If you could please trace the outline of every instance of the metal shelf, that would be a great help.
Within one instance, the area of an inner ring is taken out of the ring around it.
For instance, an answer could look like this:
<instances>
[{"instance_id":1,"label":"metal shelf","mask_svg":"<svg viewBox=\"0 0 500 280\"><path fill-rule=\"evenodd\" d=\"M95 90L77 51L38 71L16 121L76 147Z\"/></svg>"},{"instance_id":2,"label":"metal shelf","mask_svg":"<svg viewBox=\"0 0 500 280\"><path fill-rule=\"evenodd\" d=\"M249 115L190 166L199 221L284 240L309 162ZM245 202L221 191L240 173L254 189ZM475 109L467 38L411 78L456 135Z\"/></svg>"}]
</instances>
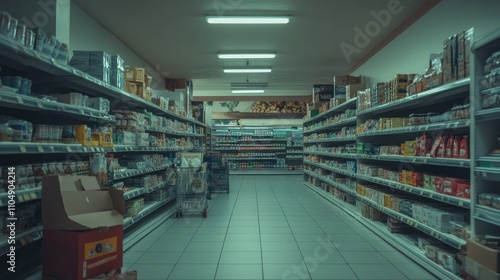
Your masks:
<instances>
[{"instance_id":1,"label":"metal shelf","mask_svg":"<svg viewBox=\"0 0 500 280\"><path fill-rule=\"evenodd\" d=\"M322 176L306 170L304 170L304 174L306 174L310 176L318 179L335 187L351 195L356 196L357 196L357 194L355 190L349 189L346 185L340 184Z\"/></svg>"},{"instance_id":2,"label":"metal shelf","mask_svg":"<svg viewBox=\"0 0 500 280\"><path fill-rule=\"evenodd\" d=\"M303 163L318 167L323 169L337 173L347 176L351 177L356 178L356 173L349 172L349 171L337 168L332 167L325 164L311 162L306 160L304 160Z\"/></svg>"},{"instance_id":3,"label":"metal shelf","mask_svg":"<svg viewBox=\"0 0 500 280\"><path fill-rule=\"evenodd\" d=\"M421 164L428 165L433 165L453 167L462 168L470 168L470 159L461 159L439 158L422 157L410 156L388 155L362 155L358 154L356 158L363 159L385 161L404 162Z\"/></svg>"},{"instance_id":4,"label":"metal shelf","mask_svg":"<svg viewBox=\"0 0 500 280\"><path fill-rule=\"evenodd\" d=\"M361 216L361 215L354 206L339 200L328 193L304 181L305 185L329 202L343 210L377 235L392 245L404 254L413 260L418 263L425 264L428 270L440 279L461 280L462 278L445 269L433 261L426 257L424 253L404 236L405 235L395 234L388 231L386 225L371 221Z\"/></svg>"},{"instance_id":5,"label":"metal shelf","mask_svg":"<svg viewBox=\"0 0 500 280\"><path fill-rule=\"evenodd\" d=\"M358 117L352 117L347 119L346 119L333 123L319 127L314 128L310 130L304 130L303 132L304 134L309 133L328 130L334 128L345 125L354 124L356 124L357 118Z\"/></svg>"},{"instance_id":6,"label":"metal shelf","mask_svg":"<svg viewBox=\"0 0 500 280\"><path fill-rule=\"evenodd\" d=\"M243 158L225 158L229 161L237 161L244 160L242 161L253 160L277 160L277 158L275 157L265 157L257 158L259 157L255 158L245 158L241 157Z\"/></svg>"},{"instance_id":7,"label":"metal shelf","mask_svg":"<svg viewBox=\"0 0 500 280\"><path fill-rule=\"evenodd\" d=\"M304 141L304 144L319 143L338 142L345 142L356 141L356 136L349 136L347 137L330 138L326 138L314 140Z\"/></svg>"},{"instance_id":8,"label":"metal shelf","mask_svg":"<svg viewBox=\"0 0 500 280\"><path fill-rule=\"evenodd\" d=\"M461 80L440 86L414 95L408 96L402 99L357 112L357 116L371 115L378 114L386 112L399 110L408 108L416 106L421 107L427 105L427 103L431 102L434 104L441 100L445 100L447 98L451 98L455 97L458 93L462 93L469 90L470 78L466 78Z\"/></svg>"},{"instance_id":9,"label":"metal shelf","mask_svg":"<svg viewBox=\"0 0 500 280\"><path fill-rule=\"evenodd\" d=\"M120 172L118 174L118 172L114 174L114 180L120 180L141 175L160 171L167 169L170 166L166 165L163 165L165 166L154 167L138 170L132 170Z\"/></svg>"},{"instance_id":10,"label":"metal shelf","mask_svg":"<svg viewBox=\"0 0 500 280\"><path fill-rule=\"evenodd\" d=\"M477 177L481 179L493 181L500 181L500 169L494 168L487 168L481 167L483 168L476 167L474 171Z\"/></svg>"},{"instance_id":11,"label":"metal shelf","mask_svg":"<svg viewBox=\"0 0 500 280\"><path fill-rule=\"evenodd\" d=\"M160 189L167 187L166 183L164 182L161 183L149 188L136 188L126 192L124 195L125 200L128 200L144 194L153 192Z\"/></svg>"},{"instance_id":12,"label":"metal shelf","mask_svg":"<svg viewBox=\"0 0 500 280\"><path fill-rule=\"evenodd\" d=\"M35 188L33 189L19 190L15 192L15 199L16 203L21 203L41 199L41 193L42 189L40 188ZM4 192L0 193L0 207L3 207L8 205L8 200L9 200L7 192Z\"/></svg>"},{"instance_id":13,"label":"metal shelf","mask_svg":"<svg viewBox=\"0 0 500 280\"><path fill-rule=\"evenodd\" d=\"M332 157L350 159L355 159L357 158L357 154L339 153L323 152L317 151L304 151L304 154L316 155Z\"/></svg>"},{"instance_id":14,"label":"metal shelf","mask_svg":"<svg viewBox=\"0 0 500 280\"><path fill-rule=\"evenodd\" d=\"M270 151L281 150L285 150L285 148L283 147L281 148L272 148L260 149L256 148L256 149L249 148L231 149L215 148L212 150L217 151ZM263 147L261 146L255 146L258 147Z\"/></svg>"},{"instance_id":15,"label":"metal shelf","mask_svg":"<svg viewBox=\"0 0 500 280\"><path fill-rule=\"evenodd\" d=\"M133 217L128 217L124 218L123 225L124 229L126 229L141 220L161 207L167 204L171 201L175 199L178 195L173 195L168 198L162 201L156 202L151 203L144 208L143 210Z\"/></svg>"},{"instance_id":16,"label":"metal shelf","mask_svg":"<svg viewBox=\"0 0 500 280\"><path fill-rule=\"evenodd\" d=\"M476 112L476 121L483 121L496 120L500 119L500 107L495 107L497 108L486 109L480 110Z\"/></svg>"},{"instance_id":17,"label":"metal shelf","mask_svg":"<svg viewBox=\"0 0 500 280\"><path fill-rule=\"evenodd\" d=\"M344 110L351 108L351 106L355 108L356 104L356 98L354 98L339 105L313 117L304 121L304 125L318 120L334 114L338 112L342 113L346 111Z\"/></svg>"},{"instance_id":18,"label":"metal shelf","mask_svg":"<svg viewBox=\"0 0 500 280\"><path fill-rule=\"evenodd\" d=\"M365 197L358 195L358 199L364 203L380 211L413 227L435 238L448 245L457 249L461 249L466 245L466 241L450 234L440 232L411 218L386 207L379 205L373 201Z\"/></svg>"},{"instance_id":19,"label":"metal shelf","mask_svg":"<svg viewBox=\"0 0 500 280\"><path fill-rule=\"evenodd\" d=\"M404 184L384 179L357 174L357 178L361 180L377 184L410 193L445 203L456 206L469 209L471 204L470 199L455 197L443 194L430 190L422 188Z\"/></svg>"},{"instance_id":20,"label":"metal shelf","mask_svg":"<svg viewBox=\"0 0 500 280\"><path fill-rule=\"evenodd\" d=\"M480 205L476 205L475 207L475 211L474 215L476 219L479 219L494 225L500 226L500 210L493 208L485 206Z\"/></svg>"},{"instance_id":21,"label":"metal shelf","mask_svg":"<svg viewBox=\"0 0 500 280\"><path fill-rule=\"evenodd\" d=\"M356 136L360 137L364 137L384 135L388 135L403 134L412 133L416 134L425 132L430 131L436 131L450 129L456 130L457 129L464 129L470 127L470 120L469 119L465 120L462 120L430 124L420 125L389 129L385 130L380 130L365 132L361 133Z\"/></svg>"},{"instance_id":22,"label":"metal shelf","mask_svg":"<svg viewBox=\"0 0 500 280\"><path fill-rule=\"evenodd\" d=\"M157 132L163 133L169 135L179 136L184 137L203 137L206 135L194 133L181 132L177 132L167 128L159 127L154 127L148 126L150 127L146 127L146 131Z\"/></svg>"},{"instance_id":23,"label":"metal shelf","mask_svg":"<svg viewBox=\"0 0 500 280\"><path fill-rule=\"evenodd\" d=\"M112 123L116 121L114 116L108 114L94 109L70 105L58 102L45 101L31 96L24 96L19 94L6 92L0 88L0 107L16 109L37 112L50 112L66 116L70 116L79 119L86 119L89 121L101 123Z\"/></svg>"},{"instance_id":24,"label":"metal shelf","mask_svg":"<svg viewBox=\"0 0 500 280\"><path fill-rule=\"evenodd\" d=\"M28 244L30 243L38 240L42 238L43 230L42 226L38 226L20 233L16 233L15 240L16 240L16 244L22 244L20 241L23 239L29 238L32 240ZM5 256L10 250L10 246L13 246L8 244L8 240L7 238L4 238L0 239L0 256ZM27 245L27 244L23 244L25 245L18 246L17 248Z\"/></svg>"},{"instance_id":25,"label":"metal shelf","mask_svg":"<svg viewBox=\"0 0 500 280\"><path fill-rule=\"evenodd\" d=\"M4 36L0 34L0 57L3 63L17 68L22 67L20 70L38 72L43 72L54 76L52 82L50 78L44 81L48 83L53 82L61 86L65 86L80 91L80 92L98 96L104 96L122 101L132 107L140 108L148 110L158 115L166 115L175 119L185 121L205 128L205 125L199 121L178 115L156 105L137 96L133 95L93 77L62 62L45 56L36 51L11 41ZM65 77L61 81L60 77Z\"/></svg>"},{"instance_id":26,"label":"metal shelf","mask_svg":"<svg viewBox=\"0 0 500 280\"><path fill-rule=\"evenodd\" d=\"M195 149L168 148L164 147L136 147L117 145L113 147L97 147L83 146L79 144L67 144L45 143L23 142L0 142L0 154L6 155L13 154L59 154L76 153L80 154L99 153L125 153L148 152L171 152L190 151L194 151Z\"/></svg>"}]
</instances>

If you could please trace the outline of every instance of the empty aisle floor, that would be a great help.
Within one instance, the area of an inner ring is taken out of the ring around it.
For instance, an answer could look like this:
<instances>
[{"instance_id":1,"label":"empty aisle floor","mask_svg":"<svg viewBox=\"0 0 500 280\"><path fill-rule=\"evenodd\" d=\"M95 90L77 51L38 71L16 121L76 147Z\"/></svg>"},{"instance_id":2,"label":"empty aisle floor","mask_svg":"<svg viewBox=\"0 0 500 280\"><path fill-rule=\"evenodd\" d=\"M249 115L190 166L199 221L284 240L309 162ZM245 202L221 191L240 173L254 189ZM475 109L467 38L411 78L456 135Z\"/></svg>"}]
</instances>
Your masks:
<instances>
[{"instance_id":1,"label":"empty aisle floor","mask_svg":"<svg viewBox=\"0 0 500 280\"><path fill-rule=\"evenodd\" d=\"M398 279L430 280L437 279L392 247L343 211L316 195L302 184L302 176L260 175L230 176L230 194L214 194L209 207L208 218L204 219L199 215L192 215L181 218L171 218L125 253L124 258L124 269L137 270L140 280L191 279L277 279L375 279L379 280Z\"/></svg>"}]
</instances>

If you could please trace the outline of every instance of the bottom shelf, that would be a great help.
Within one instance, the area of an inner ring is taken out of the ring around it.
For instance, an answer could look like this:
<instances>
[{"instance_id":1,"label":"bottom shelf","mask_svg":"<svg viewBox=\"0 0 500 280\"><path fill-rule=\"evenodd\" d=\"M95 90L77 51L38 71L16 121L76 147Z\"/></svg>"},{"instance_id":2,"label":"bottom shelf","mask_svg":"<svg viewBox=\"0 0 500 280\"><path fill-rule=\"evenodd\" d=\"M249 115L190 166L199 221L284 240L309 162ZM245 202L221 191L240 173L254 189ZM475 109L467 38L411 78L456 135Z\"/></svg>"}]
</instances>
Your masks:
<instances>
[{"instance_id":1,"label":"bottom shelf","mask_svg":"<svg viewBox=\"0 0 500 280\"><path fill-rule=\"evenodd\" d=\"M436 263L426 257L424 253L416 246L411 244L406 236L397 234L390 233L384 225L380 223L371 221L361 216L361 214L357 212L356 207L345 203L337 199L330 194L311 184L306 182L303 183L313 191L333 204L352 216L365 226L394 247L414 261L436 276L440 279L463 279L440 266Z\"/></svg>"},{"instance_id":2,"label":"bottom shelf","mask_svg":"<svg viewBox=\"0 0 500 280\"><path fill-rule=\"evenodd\" d=\"M177 197L177 195L175 194L162 201L149 203L149 204L145 206L143 210L133 217L128 217L124 219L123 224L124 229L126 229L132 225L136 223L162 206L168 203Z\"/></svg>"}]
</instances>

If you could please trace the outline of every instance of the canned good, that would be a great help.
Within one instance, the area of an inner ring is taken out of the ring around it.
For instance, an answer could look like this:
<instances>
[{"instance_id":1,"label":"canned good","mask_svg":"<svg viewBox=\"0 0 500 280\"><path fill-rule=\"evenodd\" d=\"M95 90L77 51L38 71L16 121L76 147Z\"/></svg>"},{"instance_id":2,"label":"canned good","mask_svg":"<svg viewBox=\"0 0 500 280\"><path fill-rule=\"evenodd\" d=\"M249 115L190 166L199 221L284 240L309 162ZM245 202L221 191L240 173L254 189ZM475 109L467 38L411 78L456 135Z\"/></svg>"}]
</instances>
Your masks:
<instances>
[{"instance_id":1,"label":"canned good","mask_svg":"<svg viewBox=\"0 0 500 280\"><path fill-rule=\"evenodd\" d=\"M8 35L8 32L10 28L10 24L11 16L9 13L5 12L0 12L0 34L4 35Z\"/></svg>"},{"instance_id":2,"label":"canned good","mask_svg":"<svg viewBox=\"0 0 500 280\"><path fill-rule=\"evenodd\" d=\"M10 23L7 30L7 34L6 34L10 39L15 40L16 38L16 33L17 29L18 21L17 19L11 17L10 19Z\"/></svg>"},{"instance_id":3,"label":"canned good","mask_svg":"<svg viewBox=\"0 0 500 280\"><path fill-rule=\"evenodd\" d=\"M25 43L26 33L26 29L27 31L26 25L21 23L18 23L16 30L16 32L15 39L18 43L23 44Z\"/></svg>"},{"instance_id":4,"label":"canned good","mask_svg":"<svg viewBox=\"0 0 500 280\"><path fill-rule=\"evenodd\" d=\"M35 40L36 36L34 31L30 29L27 29L26 31L24 45L29 48L32 49L34 49L35 44Z\"/></svg>"}]
</instances>

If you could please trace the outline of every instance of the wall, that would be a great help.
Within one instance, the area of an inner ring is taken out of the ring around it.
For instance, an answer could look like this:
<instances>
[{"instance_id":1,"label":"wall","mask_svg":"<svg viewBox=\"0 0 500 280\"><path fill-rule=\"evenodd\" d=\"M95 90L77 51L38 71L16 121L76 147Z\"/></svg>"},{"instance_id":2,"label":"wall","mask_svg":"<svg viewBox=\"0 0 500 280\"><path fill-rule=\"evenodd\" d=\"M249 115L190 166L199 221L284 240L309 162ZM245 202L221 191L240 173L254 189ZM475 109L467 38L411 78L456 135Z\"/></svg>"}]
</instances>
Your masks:
<instances>
[{"instance_id":1,"label":"wall","mask_svg":"<svg viewBox=\"0 0 500 280\"><path fill-rule=\"evenodd\" d=\"M153 76L154 80L151 87L158 89L164 89L164 78L160 74L156 73L154 68L145 61L127 46L117 37L97 22L75 4L71 2L71 13L70 28L71 32L70 37L70 54L74 50L87 50L85 51L102 50L112 54L118 54L125 60L125 64L129 66L140 67L146 68L149 75Z\"/></svg>"},{"instance_id":2,"label":"wall","mask_svg":"<svg viewBox=\"0 0 500 280\"><path fill-rule=\"evenodd\" d=\"M35 1L31 0L4 0L0 2L0 10L6 11L16 18L22 23L26 25L30 28L40 28L49 34L55 35L56 31L56 0L39 0ZM63 0L67 3L71 0Z\"/></svg>"},{"instance_id":3,"label":"wall","mask_svg":"<svg viewBox=\"0 0 500 280\"><path fill-rule=\"evenodd\" d=\"M432 53L438 53L442 52L444 39L458 32L474 27L475 31L475 39L480 38L496 29L500 28L500 23L498 15L498 11L500 11L500 1L496 0L480 0L476 1L462 0L443 0L420 19L411 26L359 68L352 75L366 75L371 83L389 81L395 74L402 73L423 73L428 66L429 55Z\"/></svg>"}]
</instances>

